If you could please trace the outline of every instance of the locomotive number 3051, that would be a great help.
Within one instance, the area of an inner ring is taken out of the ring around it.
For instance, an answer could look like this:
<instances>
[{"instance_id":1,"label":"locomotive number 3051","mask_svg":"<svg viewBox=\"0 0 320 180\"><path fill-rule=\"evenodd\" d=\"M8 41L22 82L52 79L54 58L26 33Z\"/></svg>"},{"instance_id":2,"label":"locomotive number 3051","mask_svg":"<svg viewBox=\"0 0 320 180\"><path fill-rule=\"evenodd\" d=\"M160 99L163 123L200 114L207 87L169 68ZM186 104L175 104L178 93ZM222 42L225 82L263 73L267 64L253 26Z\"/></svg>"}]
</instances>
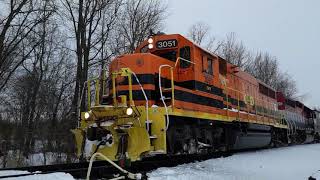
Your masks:
<instances>
[{"instance_id":1,"label":"locomotive number 3051","mask_svg":"<svg viewBox=\"0 0 320 180\"><path fill-rule=\"evenodd\" d=\"M177 44L177 40L173 39L171 40L169 40L157 41L156 46L158 49L168 48L172 48L177 46L178 42Z\"/></svg>"}]
</instances>

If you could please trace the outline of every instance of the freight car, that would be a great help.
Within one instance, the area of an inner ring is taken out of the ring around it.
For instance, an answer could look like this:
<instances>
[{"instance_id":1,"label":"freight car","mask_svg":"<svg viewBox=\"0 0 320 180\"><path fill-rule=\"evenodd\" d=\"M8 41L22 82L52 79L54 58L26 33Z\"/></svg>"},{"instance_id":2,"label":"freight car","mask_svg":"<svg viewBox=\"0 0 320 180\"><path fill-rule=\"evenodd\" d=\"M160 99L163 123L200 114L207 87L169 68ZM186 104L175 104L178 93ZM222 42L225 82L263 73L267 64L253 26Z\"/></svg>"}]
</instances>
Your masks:
<instances>
[{"instance_id":1,"label":"freight car","mask_svg":"<svg viewBox=\"0 0 320 180\"><path fill-rule=\"evenodd\" d=\"M100 77L87 81L82 101L87 105L87 109L80 113L79 126L72 131L75 135L78 156L89 158L94 152L100 152L113 161L133 161L140 160L145 157L159 155L194 154L209 153L239 149L257 148L292 143L301 143L308 140L309 134L314 134L314 128L310 128L310 133L302 133L309 129L306 119L314 119L314 112L301 106L296 101L290 112L289 107L290 103L280 96L280 93L224 59L207 51L179 34L153 34L136 49L135 53L122 55L114 59L109 66L108 75L104 74ZM293 118L294 114L301 113L298 119ZM283 106L281 110L277 109L279 104Z\"/></svg>"},{"instance_id":2,"label":"freight car","mask_svg":"<svg viewBox=\"0 0 320 180\"><path fill-rule=\"evenodd\" d=\"M316 110L314 110L313 118L314 130L314 138L316 139L313 139L317 142L320 142L320 111Z\"/></svg>"}]
</instances>

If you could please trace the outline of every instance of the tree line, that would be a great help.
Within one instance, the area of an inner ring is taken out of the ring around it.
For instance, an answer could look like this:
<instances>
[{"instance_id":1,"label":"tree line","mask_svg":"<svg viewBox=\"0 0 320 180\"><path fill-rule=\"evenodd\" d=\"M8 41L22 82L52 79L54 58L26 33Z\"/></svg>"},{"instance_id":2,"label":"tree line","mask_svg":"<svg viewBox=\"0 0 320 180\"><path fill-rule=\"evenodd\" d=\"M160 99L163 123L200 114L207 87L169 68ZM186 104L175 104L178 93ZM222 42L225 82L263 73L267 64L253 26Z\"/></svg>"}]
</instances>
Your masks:
<instances>
[{"instance_id":1,"label":"tree line","mask_svg":"<svg viewBox=\"0 0 320 180\"><path fill-rule=\"evenodd\" d=\"M121 54L133 52L137 45L148 37L150 28L156 31L162 29L167 12L166 4L159 0L33 0L2 0L0 4L1 9L0 14L0 157L0 165L7 166L26 165L33 154L39 153L43 155L43 163L52 158L47 155L53 152L57 155L56 161L73 161L73 145L70 130L77 126L77 107L85 108L83 104L79 104L79 100L82 93L85 81L89 78L99 74L101 69L106 68L113 57Z\"/></svg>"},{"instance_id":2,"label":"tree line","mask_svg":"<svg viewBox=\"0 0 320 180\"><path fill-rule=\"evenodd\" d=\"M33 154L42 154L43 164L52 163L52 153L55 154L54 162L70 162L74 160L74 149L70 129L76 127L78 121L77 116L78 108L84 109L86 104L80 104L80 99L84 89L84 84L87 79L100 74L102 69L107 68L112 58L125 53L132 53L139 44L148 37L150 30L159 31L165 29L165 21L168 15L167 4L160 0L37 0L1 0L0 5L1 9L0 14L0 163L2 167L22 165L28 165ZM192 40L247 71L276 89L284 91L289 96L294 96L296 92L296 85L289 75L280 71L277 59L269 54L260 52L255 54L249 52L242 42L236 39L235 34L231 33L222 41L217 41L211 34L209 26L199 23L191 27L188 35Z\"/></svg>"}]
</instances>

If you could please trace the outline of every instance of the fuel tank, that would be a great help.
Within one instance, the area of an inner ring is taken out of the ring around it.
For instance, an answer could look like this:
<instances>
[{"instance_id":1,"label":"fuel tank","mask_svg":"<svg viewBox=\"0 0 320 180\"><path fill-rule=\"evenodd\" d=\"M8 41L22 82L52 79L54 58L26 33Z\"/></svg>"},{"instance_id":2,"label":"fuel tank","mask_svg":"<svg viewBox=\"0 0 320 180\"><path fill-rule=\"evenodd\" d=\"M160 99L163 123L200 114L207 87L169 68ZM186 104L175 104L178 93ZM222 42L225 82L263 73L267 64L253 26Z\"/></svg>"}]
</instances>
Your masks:
<instances>
[{"instance_id":1,"label":"fuel tank","mask_svg":"<svg viewBox=\"0 0 320 180\"><path fill-rule=\"evenodd\" d=\"M245 128L235 128L234 131L234 144L232 149L237 150L245 149L260 148L268 146L271 142L271 127L266 125L251 124L247 124Z\"/></svg>"}]
</instances>

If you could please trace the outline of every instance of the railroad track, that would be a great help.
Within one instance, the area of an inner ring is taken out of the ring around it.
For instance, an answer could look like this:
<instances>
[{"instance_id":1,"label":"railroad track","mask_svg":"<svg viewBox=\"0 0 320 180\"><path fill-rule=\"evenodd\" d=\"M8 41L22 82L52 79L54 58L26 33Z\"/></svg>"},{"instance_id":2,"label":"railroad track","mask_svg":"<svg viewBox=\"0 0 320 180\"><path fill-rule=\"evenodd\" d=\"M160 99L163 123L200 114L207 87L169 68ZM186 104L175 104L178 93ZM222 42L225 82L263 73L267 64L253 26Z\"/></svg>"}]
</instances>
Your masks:
<instances>
[{"instance_id":1,"label":"railroad track","mask_svg":"<svg viewBox=\"0 0 320 180\"><path fill-rule=\"evenodd\" d=\"M229 156L231 153L215 153L217 154L205 155L185 155L167 156L163 156L151 157L147 158L142 161L132 163L130 167L126 168L129 172L142 174L142 179L148 179L147 173L160 167L172 167L176 166L180 164L189 163L197 161L201 161L213 158L224 156ZM53 165L33 166L14 168L8 168L0 169L0 173L2 171L16 170L21 171L27 171L31 173L26 174L22 173L20 174L12 175L0 176L0 179L7 178L12 178L32 175L39 174L46 174L58 172L63 172L71 174L75 178L86 178L89 162L81 162L80 163L58 164ZM116 168L105 161L94 161L91 172L90 179L100 179L104 178L109 179L114 178L120 176L127 176Z\"/></svg>"},{"instance_id":2,"label":"railroad track","mask_svg":"<svg viewBox=\"0 0 320 180\"><path fill-rule=\"evenodd\" d=\"M6 178L10 178L40 174L46 174L58 172L63 172L71 174L73 177L78 178L85 178L89 164L88 162L83 162L79 163L59 164L52 165L34 166L33 166L14 168L8 168L0 169L0 173L2 171L8 171L12 170L21 171L27 171L31 173L25 174L21 173L21 174L2 176L0 176L0 179ZM104 173L105 174L111 174L115 172L116 172L116 168L115 168L104 161L97 161L93 163L92 172L92 179L103 178Z\"/></svg>"}]
</instances>

